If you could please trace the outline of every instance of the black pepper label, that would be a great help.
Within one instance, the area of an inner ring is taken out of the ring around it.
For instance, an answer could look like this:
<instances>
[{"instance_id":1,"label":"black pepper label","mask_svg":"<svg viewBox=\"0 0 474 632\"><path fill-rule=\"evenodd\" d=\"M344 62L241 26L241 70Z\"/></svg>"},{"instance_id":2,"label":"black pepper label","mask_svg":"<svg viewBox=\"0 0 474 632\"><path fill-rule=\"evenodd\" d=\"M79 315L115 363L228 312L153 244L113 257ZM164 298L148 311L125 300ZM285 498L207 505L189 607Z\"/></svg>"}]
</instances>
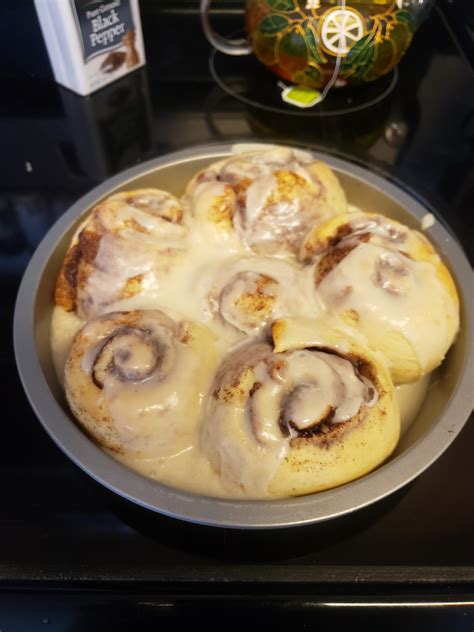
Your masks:
<instances>
[{"instance_id":1,"label":"black pepper label","mask_svg":"<svg viewBox=\"0 0 474 632\"><path fill-rule=\"evenodd\" d=\"M81 37L84 60L85 62L97 55L118 47L123 44L122 39L126 33L135 29L129 0L71 0Z\"/></svg>"}]
</instances>

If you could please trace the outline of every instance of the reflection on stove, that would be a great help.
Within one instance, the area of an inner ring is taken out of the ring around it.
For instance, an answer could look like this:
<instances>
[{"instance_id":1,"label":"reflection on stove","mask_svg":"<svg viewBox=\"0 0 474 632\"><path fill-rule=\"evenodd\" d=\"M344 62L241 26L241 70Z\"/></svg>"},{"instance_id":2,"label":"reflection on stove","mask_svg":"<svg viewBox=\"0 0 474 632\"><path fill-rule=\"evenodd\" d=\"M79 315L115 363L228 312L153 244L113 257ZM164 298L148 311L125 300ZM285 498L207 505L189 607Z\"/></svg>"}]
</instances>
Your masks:
<instances>
[{"instance_id":1,"label":"reflection on stove","mask_svg":"<svg viewBox=\"0 0 474 632\"><path fill-rule=\"evenodd\" d=\"M60 145L60 150L64 159L71 169L100 182L115 173L145 159L152 151L152 132L149 90L146 71L142 69L129 75L86 98L81 97L65 88L60 87L60 94L71 135L69 143Z\"/></svg>"}]
</instances>

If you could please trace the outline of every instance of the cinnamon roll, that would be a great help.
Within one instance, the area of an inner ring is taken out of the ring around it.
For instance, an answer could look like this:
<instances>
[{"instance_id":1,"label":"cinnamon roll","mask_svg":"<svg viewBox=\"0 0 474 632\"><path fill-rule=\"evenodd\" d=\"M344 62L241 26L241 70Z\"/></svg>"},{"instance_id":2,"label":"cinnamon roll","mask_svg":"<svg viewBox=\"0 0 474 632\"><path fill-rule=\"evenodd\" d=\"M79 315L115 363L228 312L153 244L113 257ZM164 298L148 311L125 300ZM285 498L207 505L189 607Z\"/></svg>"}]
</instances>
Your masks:
<instances>
[{"instance_id":1,"label":"cinnamon roll","mask_svg":"<svg viewBox=\"0 0 474 632\"><path fill-rule=\"evenodd\" d=\"M95 316L117 301L136 295L144 288L150 289L158 284L160 275L165 274L178 256L186 249L187 228L182 224L183 213L181 205L177 199L169 193L155 189L140 189L119 193L111 196L94 208L92 214L81 226L74 238L64 260L56 286L55 301L67 311L76 311L80 319Z\"/></svg>"},{"instance_id":2,"label":"cinnamon roll","mask_svg":"<svg viewBox=\"0 0 474 632\"><path fill-rule=\"evenodd\" d=\"M214 338L205 327L188 322L177 323L159 310L138 310L130 312L109 313L89 320L75 336L65 367L65 388L67 399L73 413L84 429L99 445L117 453L133 452L158 457L168 457L192 447L194 427L199 411L201 398L210 377Z\"/></svg>"},{"instance_id":3,"label":"cinnamon roll","mask_svg":"<svg viewBox=\"0 0 474 632\"><path fill-rule=\"evenodd\" d=\"M236 231L248 247L258 254L297 253L304 236L313 225L334 215L347 212L347 203L344 192L336 176L326 164L313 159L311 155L301 151L281 147L273 149L240 154L214 164L197 174L189 183L183 203L189 208L194 216L211 225L221 235L228 236Z\"/></svg>"},{"instance_id":4,"label":"cinnamon roll","mask_svg":"<svg viewBox=\"0 0 474 632\"><path fill-rule=\"evenodd\" d=\"M311 295L311 280L299 274L298 268L290 263L276 258L253 256L228 260L208 278L204 299L205 305L203 312L207 315L208 319L220 324L242 336L264 335L268 330L272 321L283 316L291 314L305 314L316 313L318 307Z\"/></svg>"},{"instance_id":5,"label":"cinnamon roll","mask_svg":"<svg viewBox=\"0 0 474 632\"><path fill-rule=\"evenodd\" d=\"M454 281L430 243L422 234L386 217L367 213L354 213L335 218L312 230L303 242L299 257L304 262L314 262L314 282L318 296L330 314L338 316L359 330L367 339L370 346L384 354L388 360L395 383L406 383L416 380L439 365L453 342L459 327L459 299Z\"/></svg>"},{"instance_id":6,"label":"cinnamon roll","mask_svg":"<svg viewBox=\"0 0 474 632\"><path fill-rule=\"evenodd\" d=\"M399 435L399 414L389 373L376 357L342 332L314 319L290 318L276 321L273 326L273 343L255 341L238 348L222 362L204 406L201 446L229 492L254 497L277 497L307 494L340 485L363 475L381 463L395 448Z\"/></svg>"}]
</instances>

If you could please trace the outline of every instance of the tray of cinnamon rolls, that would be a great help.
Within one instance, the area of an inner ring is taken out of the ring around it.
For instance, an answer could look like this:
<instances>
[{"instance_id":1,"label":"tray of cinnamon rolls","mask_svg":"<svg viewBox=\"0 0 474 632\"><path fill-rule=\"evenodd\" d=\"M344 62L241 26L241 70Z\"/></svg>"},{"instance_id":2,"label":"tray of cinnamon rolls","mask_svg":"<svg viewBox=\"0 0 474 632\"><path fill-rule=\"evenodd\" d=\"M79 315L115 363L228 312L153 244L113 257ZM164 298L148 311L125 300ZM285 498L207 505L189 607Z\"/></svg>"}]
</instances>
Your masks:
<instances>
[{"instance_id":1,"label":"tray of cinnamon rolls","mask_svg":"<svg viewBox=\"0 0 474 632\"><path fill-rule=\"evenodd\" d=\"M153 510L194 522L231 527L275 527L317 522L368 505L412 480L446 449L469 415L469 313L464 296L468 262L447 229L407 193L380 177L344 161L287 146L216 145L169 155L118 175L83 198L56 224L41 244L26 273L18 299L15 327L17 358L24 386L42 423L64 451L95 478L118 493Z\"/></svg>"}]
</instances>

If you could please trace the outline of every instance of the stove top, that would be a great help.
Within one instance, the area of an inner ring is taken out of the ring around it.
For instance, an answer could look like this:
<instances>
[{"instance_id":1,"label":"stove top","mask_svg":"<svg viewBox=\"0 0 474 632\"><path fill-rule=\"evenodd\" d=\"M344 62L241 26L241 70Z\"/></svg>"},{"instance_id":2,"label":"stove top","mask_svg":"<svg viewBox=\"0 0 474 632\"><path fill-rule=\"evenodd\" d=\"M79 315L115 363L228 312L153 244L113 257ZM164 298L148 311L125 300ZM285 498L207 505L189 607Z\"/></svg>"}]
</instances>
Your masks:
<instances>
[{"instance_id":1,"label":"stove top","mask_svg":"<svg viewBox=\"0 0 474 632\"><path fill-rule=\"evenodd\" d=\"M282 141L325 151L367 166L405 188L437 213L471 256L470 212L474 186L473 166L474 106L471 69L455 30L439 7L421 28L397 72L368 87L331 95L320 111L293 110L275 97L277 78L265 73L253 59L230 60L212 52L201 32L196 2L170 3L141 2L148 65L85 99L53 83L35 14L28 1L2 8L2 43L12 43L13 27L21 21L31 42L30 56L17 54L14 68L9 62L11 46L1 58L3 76L0 121L3 160L0 172L0 245L1 323L7 334L1 353L4 432L0 460L0 584L0 613L14 611L19 591L28 591L29 616L45 623L65 622L75 599L66 591L87 590L98 617L120 628L126 617L114 600L127 592L132 610L174 615L186 593L188 613L199 614L212 597L228 604L239 594L252 614L268 604L275 618L317 612L323 621L328 611L355 613L362 602L369 611L401 604L445 614L453 607L462 627L467 619L474 580L473 514L474 480L474 425L471 420L444 455L411 485L375 506L331 523L285 531L243 532L184 524L137 508L102 488L70 462L44 432L28 403L17 374L10 335L16 292L23 272L37 244L57 218L81 195L120 170L169 151L214 141ZM238 11L224 10L213 15L216 28L225 35L238 29L242 18ZM60 602L36 601L38 592L62 589ZM78 620L87 620L81 605L77 605ZM268 91L262 90L259 80L263 71ZM43 614L55 608L56 618Z\"/></svg>"}]
</instances>

